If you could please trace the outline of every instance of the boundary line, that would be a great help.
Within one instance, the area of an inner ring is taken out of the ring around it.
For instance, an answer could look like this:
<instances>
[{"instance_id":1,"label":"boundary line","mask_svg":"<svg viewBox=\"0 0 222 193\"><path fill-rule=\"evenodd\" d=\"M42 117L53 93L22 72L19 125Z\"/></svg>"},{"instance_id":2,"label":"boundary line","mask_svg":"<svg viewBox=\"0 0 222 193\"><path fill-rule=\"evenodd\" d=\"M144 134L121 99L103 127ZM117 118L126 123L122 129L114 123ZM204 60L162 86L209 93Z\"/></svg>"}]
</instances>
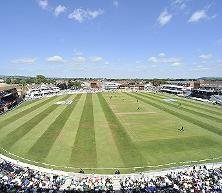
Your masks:
<instances>
[{"instance_id":1,"label":"boundary line","mask_svg":"<svg viewBox=\"0 0 222 193\"><path fill-rule=\"evenodd\" d=\"M222 156L218 157L212 158L209 158L197 160L182 161L178 162L173 162L164 164L154 165L141 166L127 167L123 167L105 168L83 168L81 169L90 170L111 170L120 169L127 170L132 169L136 170L134 169L157 168L166 166L177 165L179 166L177 167L181 167L178 165L182 164L186 164L184 166L187 164L198 163L200 163L208 161L212 161L222 159ZM35 161L34 160L30 160L26 158L19 156L8 151L3 148L0 149L5 152L9 155L13 156L25 161L32 163L53 167L59 168L72 169L80 169L79 167L63 166L55 165L47 163ZM6 156L2 154L0 154L0 156L1 158L1 155ZM18 162L20 160L14 160ZM150 172L148 171L143 171L146 172ZM11 159L14 159L12 158L8 157ZM25 163L23 164L27 164L29 163ZM40 167L41 166L36 166L38 167ZM171 168L166 168L169 169ZM33 165L35 166L37 165Z\"/></svg>"}]
</instances>

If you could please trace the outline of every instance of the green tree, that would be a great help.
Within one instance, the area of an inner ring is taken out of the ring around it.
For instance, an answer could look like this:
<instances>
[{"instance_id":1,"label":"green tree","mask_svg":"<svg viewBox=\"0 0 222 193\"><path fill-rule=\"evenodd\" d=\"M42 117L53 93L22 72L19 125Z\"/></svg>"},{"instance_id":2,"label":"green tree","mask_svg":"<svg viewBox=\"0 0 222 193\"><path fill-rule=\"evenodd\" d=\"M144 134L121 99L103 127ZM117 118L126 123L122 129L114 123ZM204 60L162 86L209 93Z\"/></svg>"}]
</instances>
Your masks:
<instances>
[{"instance_id":1,"label":"green tree","mask_svg":"<svg viewBox=\"0 0 222 193\"><path fill-rule=\"evenodd\" d=\"M7 83L5 84L11 84L11 79L9 78L7 78L5 82Z\"/></svg>"},{"instance_id":2,"label":"green tree","mask_svg":"<svg viewBox=\"0 0 222 193\"><path fill-rule=\"evenodd\" d=\"M161 84L165 84L167 82L165 80L159 79L153 79L152 82L153 85L156 86L160 86Z\"/></svg>"},{"instance_id":3,"label":"green tree","mask_svg":"<svg viewBox=\"0 0 222 193\"><path fill-rule=\"evenodd\" d=\"M11 84L19 84L21 79L17 78L15 78L11 80Z\"/></svg>"},{"instance_id":4,"label":"green tree","mask_svg":"<svg viewBox=\"0 0 222 193\"><path fill-rule=\"evenodd\" d=\"M25 79L21 79L20 81L20 85L25 86L27 85L27 83Z\"/></svg>"},{"instance_id":5,"label":"green tree","mask_svg":"<svg viewBox=\"0 0 222 193\"><path fill-rule=\"evenodd\" d=\"M70 88L74 86L74 82L72 80L68 80L67 86L69 87L67 88Z\"/></svg>"},{"instance_id":6,"label":"green tree","mask_svg":"<svg viewBox=\"0 0 222 193\"><path fill-rule=\"evenodd\" d=\"M73 86L77 88L81 88L81 82L80 81L76 81L72 84L75 84Z\"/></svg>"},{"instance_id":7,"label":"green tree","mask_svg":"<svg viewBox=\"0 0 222 193\"><path fill-rule=\"evenodd\" d=\"M37 75L35 79L35 83L37 84L46 83L47 81L46 77L42 75Z\"/></svg>"}]
</instances>

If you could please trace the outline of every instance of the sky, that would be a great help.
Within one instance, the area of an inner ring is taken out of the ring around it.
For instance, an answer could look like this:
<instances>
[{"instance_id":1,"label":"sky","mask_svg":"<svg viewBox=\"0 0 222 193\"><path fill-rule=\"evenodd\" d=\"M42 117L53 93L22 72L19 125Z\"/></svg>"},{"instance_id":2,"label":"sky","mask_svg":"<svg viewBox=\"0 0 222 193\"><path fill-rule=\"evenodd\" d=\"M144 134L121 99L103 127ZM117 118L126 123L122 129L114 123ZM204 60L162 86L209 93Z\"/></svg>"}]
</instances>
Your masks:
<instances>
[{"instance_id":1,"label":"sky","mask_svg":"<svg viewBox=\"0 0 222 193\"><path fill-rule=\"evenodd\" d=\"M216 0L2 0L0 7L0 75L17 75L34 76L38 74L42 74L48 77L90 77L113 78L195 78L208 76L213 77L222 77L222 0Z\"/></svg>"}]
</instances>

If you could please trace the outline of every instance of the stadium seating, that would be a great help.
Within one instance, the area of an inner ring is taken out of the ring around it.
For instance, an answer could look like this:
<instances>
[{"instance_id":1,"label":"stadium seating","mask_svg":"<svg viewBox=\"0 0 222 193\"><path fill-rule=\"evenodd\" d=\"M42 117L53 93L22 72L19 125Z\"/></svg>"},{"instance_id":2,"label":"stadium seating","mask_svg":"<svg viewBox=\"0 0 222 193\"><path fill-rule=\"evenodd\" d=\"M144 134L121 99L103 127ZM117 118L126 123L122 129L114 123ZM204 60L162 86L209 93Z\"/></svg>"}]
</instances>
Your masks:
<instances>
[{"instance_id":1,"label":"stadium seating","mask_svg":"<svg viewBox=\"0 0 222 193\"><path fill-rule=\"evenodd\" d=\"M167 173L152 176L147 173L126 175L116 174L111 177L110 176L88 175L82 174L70 176L71 175L64 176L46 173L25 167L18 166L1 158L0 161L0 193L7 193L15 192L24 193L47 193L45 192L55 193L90 192L104 192L143 193L188 193L192 192L199 193L222 193L222 167L210 168L205 166L191 167L178 170L173 170ZM113 190L113 182L118 179L120 187L119 190Z\"/></svg>"},{"instance_id":2,"label":"stadium seating","mask_svg":"<svg viewBox=\"0 0 222 193\"><path fill-rule=\"evenodd\" d=\"M17 91L14 87L13 89L3 90L5 91L0 91L0 114L12 108L18 104L18 103L22 101L21 100L18 95Z\"/></svg>"}]
</instances>

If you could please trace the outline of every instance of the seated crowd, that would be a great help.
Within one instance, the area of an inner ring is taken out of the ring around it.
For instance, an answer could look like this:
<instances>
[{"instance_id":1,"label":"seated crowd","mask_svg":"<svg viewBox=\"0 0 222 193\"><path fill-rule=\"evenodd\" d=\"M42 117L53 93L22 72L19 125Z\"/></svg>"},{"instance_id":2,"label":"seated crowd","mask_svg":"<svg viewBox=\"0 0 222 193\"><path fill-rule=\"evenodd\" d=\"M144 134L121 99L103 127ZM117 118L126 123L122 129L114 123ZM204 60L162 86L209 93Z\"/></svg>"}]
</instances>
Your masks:
<instances>
[{"instance_id":1,"label":"seated crowd","mask_svg":"<svg viewBox=\"0 0 222 193\"><path fill-rule=\"evenodd\" d=\"M123 192L131 193L132 192L156 193L222 193L222 168L209 169L205 166L201 166L197 167L194 166L193 168L185 169L181 171L171 172L166 175L160 176L156 176L151 178L144 175L139 176L141 177L135 176L127 177L120 180L121 187Z\"/></svg>"},{"instance_id":2,"label":"seated crowd","mask_svg":"<svg viewBox=\"0 0 222 193\"><path fill-rule=\"evenodd\" d=\"M82 175L82 177L74 176L61 176L45 173L27 168L20 167L0 158L0 193L59 193L64 193L87 192L112 192L112 182L111 178L94 176L91 177Z\"/></svg>"},{"instance_id":3,"label":"seated crowd","mask_svg":"<svg viewBox=\"0 0 222 193\"><path fill-rule=\"evenodd\" d=\"M210 169L205 166L201 166L172 171L165 174L158 173L158 175L148 175L150 173L126 175L121 175L117 174L112 177L91 175L79 175L65 176L46 173L38 171L25 167L19 166L0 158L0 193L64 193L87 192L99 192L103 193L108 192L113 192L114 179L119 185L119 191L115 191L117 192L130 193L203 193L222 193L222 168L218 168Z\"/></svg>"}]
</instances>

